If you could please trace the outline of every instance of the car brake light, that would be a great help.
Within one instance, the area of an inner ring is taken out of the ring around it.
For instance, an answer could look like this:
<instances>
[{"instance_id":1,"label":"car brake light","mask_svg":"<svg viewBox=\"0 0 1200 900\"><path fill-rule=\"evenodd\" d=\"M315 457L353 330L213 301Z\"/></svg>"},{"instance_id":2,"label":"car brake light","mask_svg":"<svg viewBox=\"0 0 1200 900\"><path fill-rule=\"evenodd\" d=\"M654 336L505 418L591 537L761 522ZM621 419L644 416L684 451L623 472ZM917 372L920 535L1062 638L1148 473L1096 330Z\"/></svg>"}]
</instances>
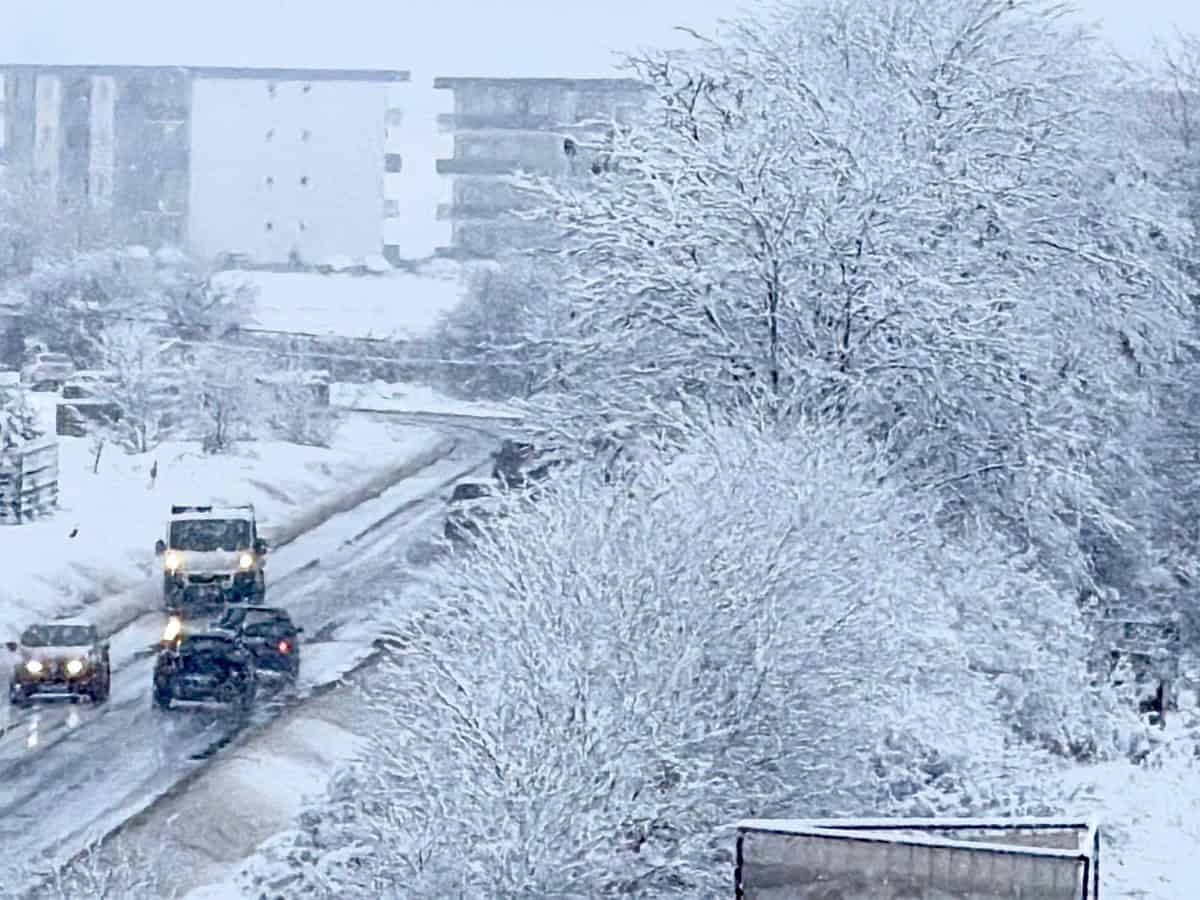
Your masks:
<instances>
[{"instance_id":1,"label":"car brake light","mask_svg":"<svg viewBox=\"0 0 1200 900\"><path fill-rule=\"evenodd\" d=\"M290 643L286 640L281 640L277 645L280 652L285 654L289 652L290 648Z\"/></svg>"}]
</instances>

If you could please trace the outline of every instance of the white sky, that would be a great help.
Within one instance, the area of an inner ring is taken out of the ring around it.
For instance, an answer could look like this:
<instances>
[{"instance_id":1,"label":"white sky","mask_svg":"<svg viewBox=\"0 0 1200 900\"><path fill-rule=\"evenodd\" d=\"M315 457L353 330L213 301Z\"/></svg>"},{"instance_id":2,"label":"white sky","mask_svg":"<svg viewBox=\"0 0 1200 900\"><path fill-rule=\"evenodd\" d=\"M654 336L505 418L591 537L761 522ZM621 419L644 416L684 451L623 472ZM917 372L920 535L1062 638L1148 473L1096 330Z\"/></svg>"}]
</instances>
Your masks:
<instances>
[{"instance_id":1,"label":"white sky","mask_svg":"<svg viewBox=\"0 0 1200 900\"><path fill-rule=\"evenodd\" d=\"M411 70L417 83L428 83L435 75L586 76L613 74L613 50L680 42L670 29L678 23L709 30L718 17L735 14L741 0L0 0L0 62L165 64L395 68ZM1200 0L1076 0L1087 16L1104 20L1108 37L1127 53L1146 47L1151 33L1167 31L1174 25L1200 33Z\"/></svg>"}]
</instances>

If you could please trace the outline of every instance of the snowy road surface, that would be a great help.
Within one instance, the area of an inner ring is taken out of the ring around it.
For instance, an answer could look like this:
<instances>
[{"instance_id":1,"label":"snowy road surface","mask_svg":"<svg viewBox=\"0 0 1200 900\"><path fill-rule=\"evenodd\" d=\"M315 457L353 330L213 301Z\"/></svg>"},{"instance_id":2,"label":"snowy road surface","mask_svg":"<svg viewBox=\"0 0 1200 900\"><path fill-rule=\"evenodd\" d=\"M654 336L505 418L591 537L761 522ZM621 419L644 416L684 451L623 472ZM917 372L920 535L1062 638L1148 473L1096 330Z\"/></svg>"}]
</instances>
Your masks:
<instances>
[{"instance_id":1,"label":"snowy road surface","mask_svg":"<svg viewBox=\"0 0 1200 900\"><path fill-rule=\"evenodd\" d=\"M151 804L237 735L240 723L220 708L192 707L165 712L154 709L150 698L153 658L147 649L157 638L162 624L160 614L148 614L112 639L113 687L109 702L99 707L45 702L28 711L8 710L7 719L0 717L0 842L13 862L38 867L62 861ZM357 603L377 599L387 590L386 574L408 545L433 533L449 482L483 463L491 446L464 441L452 456L358 508L333 519L273 557L268 602L286 606L306 629L310 645L320 641L328 625L353 619ZM249 726L268 721L289 699L289 692L267 684ZM303 670L295 692L302 694L312 685L312 675ZM404 510L378 529L363 535L365 529L399 509Z\"/></svg>"}]
</instances>

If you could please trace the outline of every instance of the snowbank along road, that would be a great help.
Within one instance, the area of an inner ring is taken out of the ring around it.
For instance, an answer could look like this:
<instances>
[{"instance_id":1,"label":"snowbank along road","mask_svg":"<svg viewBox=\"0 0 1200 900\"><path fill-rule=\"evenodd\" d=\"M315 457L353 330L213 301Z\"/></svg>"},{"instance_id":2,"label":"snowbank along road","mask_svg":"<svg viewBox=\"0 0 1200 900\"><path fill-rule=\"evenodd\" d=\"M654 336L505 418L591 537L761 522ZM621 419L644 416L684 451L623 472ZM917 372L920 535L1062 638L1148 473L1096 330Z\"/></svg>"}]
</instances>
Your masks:
<instances>
[{"instance_id":1,"label":"snowbank along road","mask_svg":"<svg viewBox=\"0 0 1200 900\"><path fill-rule=\"evenodd\" d=\"M112 637L113 685L109 703L99 706L45 703L13 718L0 737L0 841L14 862L39 870L58 865L144 809L233 741L244 730L266 722L314 686L302 670L300 682L292 693L266 684L249 722L240 722L220 709L188 708L165 712L153 708L150 693L154 654L149 650L161 632L162 620L148 616ZM267 602L288 608L307 633L306 648L320 643L335 624L353 617L355 603L379 595L369 580L381 578L403 543L432 533L442 497L455 481L485 466L495 441L463 439L452 454L370 502L321 525L272 558Z\"/></svg>"}]
</instances>

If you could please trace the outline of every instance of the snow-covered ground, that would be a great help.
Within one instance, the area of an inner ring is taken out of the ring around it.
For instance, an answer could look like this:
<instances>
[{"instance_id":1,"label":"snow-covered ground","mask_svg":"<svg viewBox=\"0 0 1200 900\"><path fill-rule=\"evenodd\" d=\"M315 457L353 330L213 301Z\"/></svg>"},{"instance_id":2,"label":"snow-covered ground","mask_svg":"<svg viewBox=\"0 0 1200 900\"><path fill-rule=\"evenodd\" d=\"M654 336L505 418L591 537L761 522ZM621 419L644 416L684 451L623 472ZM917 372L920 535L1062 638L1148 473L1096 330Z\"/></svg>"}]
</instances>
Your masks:
<instances>
[{"instance_id":1,"label":"snow-covered ground","mask_svg":"<svg viewBox=\"0 0 1200 900\"><path fill-rule=\"evenodd\" d=\"M227 455L203 455L195 443L170 442L145 455L126 455L114 448L105 449L95 474L90 440L82 438L59 438L60 500L58 514L44 521L6 527L2 530L4 575L0 582L0 635L12 634L29 621L73 613L86 603L129 590L146 581L154 566L153 544L160 536L171 503L253 503L268 541L280 525L392 469L437 444L441 438L437 431L351 416L343 421L331 449L311 448L276 441L246 442ZM157 463L157 476L152 482L149 472Z\"/></svg>"},{"instance_id":2,"label":"snow-covered ground","mask_svg":"<svg viewBox=\"0 0 1200 900\"><path fill-rule=\"evenodd\" d=\"M396 271L380 275L327 274L296 272L231 271L218 275L219 282L252 284L258 290L253 327L274 331L359 338L404 339L418 338L430 332L443 313L457 305L464 295L465 285L462 274L457 268L430 270L419 274Z\"/></svg>"},{"instance_id":3,"label":"snow-covered ground","mask_svg":"<svg viewBox=\"0 0 1200 900\"><path fill-rule=\"evenodd\" d=\"M1103 840L1101 868L1103 881L1102 896L1118 900L1194 900L1200 896L1200 760L1196 759L1200 723L1194 710L1179 717L1165 733L1163 742L1142 766L1122 761L1078 769L1068 778L1068 788L1080 792L1080 807L1093 810L1101 826Z\"/></svg>"},{"instance_id":4,"label":"snow-covered ground","mask_svg":"<svg viewBox=\"0 0 1200 900\"><path fill-rule=\"evenodd\" d=\"M60 863L120 823L144 812L130 830L138 833L148 822L156 837L178 836L180 855L199 849L189 840L200 832L163 819L146 809L206 799L215 835L227 832L244 857L257 840L242 849L235 839L246 829L261 835L256 800L238 801L239 821L231 824L228 814L230 795L206 793L208 754L236 735L238 724L210 711L184 709L160 716L150 707L148 693L153 662L144 651L161 629L161 618L150 615L127 627L114 641L114 694L106 708L45 706L23 714L0 729L0 761L6 793L1 837L17 858ZM442 461L390 488L380 496L332 518L288 546L277 558L273 595L306 629L298 694L302 696L349 670L371 651L378 629L349 626L332 630L337 623L356 623L378 602L388 603L403 572L397 573L396 560L433 535L451 484L486 462L487 441L464 441ZM289 780L304 770L304 752L326 753L300 741L291 757L274 766L274 782L260 786L266 816L289 789L302 792L305 784ZM286 691L283 698L264 693L250 731L261 725L274 728L272 717L282 711L278 702L294 692ZM255 743L236 741L210 763L240 760ZM127 751L110 760L103 749L127 741Z\"/></svg>"},{"instance_id":5,"label":"snow-covered ground","mask_svg":"<svg viewBox=\"0 0 1200 900\"><path fill-rule=\"evenodd\" d=\"M409 384L389 384L379 380L368 384L336 383L331 387L330 399L333 405L347 408L385 412L426 413L494 418L520 418L521 414L510 406L500 403L461 401L450 398L425 385Z\"/></svg>"}]
</instances>

